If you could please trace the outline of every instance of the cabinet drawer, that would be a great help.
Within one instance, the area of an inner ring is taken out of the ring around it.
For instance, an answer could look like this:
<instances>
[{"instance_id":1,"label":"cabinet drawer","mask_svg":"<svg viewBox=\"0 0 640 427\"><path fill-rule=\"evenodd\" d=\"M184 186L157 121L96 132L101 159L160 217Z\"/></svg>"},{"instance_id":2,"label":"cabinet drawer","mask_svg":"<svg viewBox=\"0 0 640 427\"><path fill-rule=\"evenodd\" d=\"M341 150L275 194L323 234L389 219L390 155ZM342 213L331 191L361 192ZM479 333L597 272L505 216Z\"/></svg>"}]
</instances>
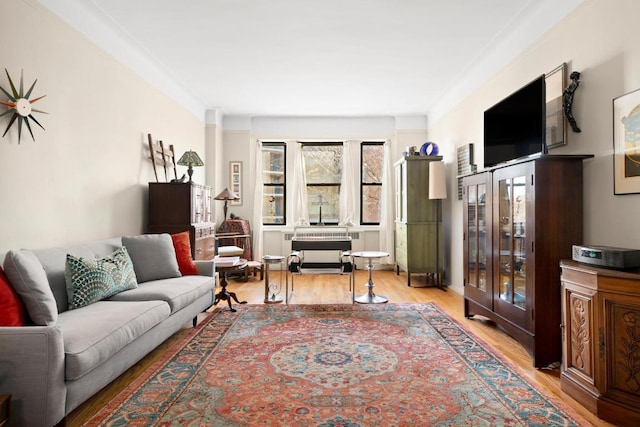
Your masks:
<instances>
[{"instance_id":1,"label":"cabinet drawer","mask_svg":"<svg viewBox=\"0 0 640 427\"><path fill-rule=\"evenodd\" d=\"M207 236L209 237L196 238L195 245L195 260L206 260L213 259L215 255L215 237L211 236Z\"/></svg>"}]
</instances>

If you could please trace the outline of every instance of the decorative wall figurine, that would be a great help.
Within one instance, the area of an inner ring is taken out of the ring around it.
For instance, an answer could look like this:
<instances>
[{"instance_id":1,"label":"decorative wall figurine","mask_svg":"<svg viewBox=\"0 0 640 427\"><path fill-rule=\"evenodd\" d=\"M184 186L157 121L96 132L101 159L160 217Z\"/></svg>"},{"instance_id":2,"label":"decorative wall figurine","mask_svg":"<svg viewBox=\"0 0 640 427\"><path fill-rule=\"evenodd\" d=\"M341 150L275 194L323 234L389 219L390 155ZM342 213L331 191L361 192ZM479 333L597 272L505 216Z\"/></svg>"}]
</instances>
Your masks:
<instances>
[{"instance_id":1,"label":"decorative wall figurine","mask_svg":"<svg viewBox=\"0 0 640 427\"><path fill-rule=\"evenodd\" d=\"M2 136L5 136L15 121L18 120L18 141L20 144L23 123L25 124L33 140L35 140L30 123L30 119L44 130L44 128L35 118L32 113L36 112L46 114L46 112L32 108L32 104L47 96L45 95L41 96L32 100L29 100L36 83L37 78L25 94L24 92L23 85L23 73L21 69L19 91L17 91L13 82L7 70L5 69L6 74L10 84L11 89L11 93L7 92L4 88L0 87L0 90L10 99L7 101L0 101L0 104L5 105L10 109L0 115L0 117L13 112L13 114Z\"/></svg>"},{"instance_id":2,"label":"decorative wall figurine","mask_svg":"<svg viewBox=\"0 0 640 427\"><path fill-rule=\"evenodd\" d=\"M570 74L570 82L566 89L564 90L563 95L563 109L568 122L574 132L578 133L582 131L578 126L572 112L572 106L575 92L579 86L580 72L575 71Z\"/></svg>"}]
</instances>

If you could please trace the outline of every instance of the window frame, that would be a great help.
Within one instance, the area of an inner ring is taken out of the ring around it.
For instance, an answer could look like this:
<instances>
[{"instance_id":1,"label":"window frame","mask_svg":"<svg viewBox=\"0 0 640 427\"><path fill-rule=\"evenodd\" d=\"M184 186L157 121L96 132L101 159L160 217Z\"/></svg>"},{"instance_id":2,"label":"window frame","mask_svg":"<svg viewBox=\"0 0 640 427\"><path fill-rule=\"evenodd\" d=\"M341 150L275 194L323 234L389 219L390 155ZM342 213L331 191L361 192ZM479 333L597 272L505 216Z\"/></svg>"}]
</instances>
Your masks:
<instances>
[{"instance_id":1,"label":"window frame","mask_svg":"<svg viewBox=\"0 0 640 427\"><path fill-rule=\"evenodd\" d=\"M304 147L317 147L340 146L344 151L344 141L327 141L325 142L300 142L304 157ZM341 191L341 182L339 183L328 183L312 184L306 183L307 193L307 197L309 194L308 187L338 187ZM339 225L339 220L334 222L328 222L323 220L322 224L332 226ZM317 220L313 222L310 214L309 225L316 226L320 224ZM345 171L341 170L341 178ZM306 169L304 172L306 177Z\"/></svg>"},{"instance_id":2,"label":"window frame","mask_svg":"<svg viewBox=\"0 0 640 427\"><path fill-rule=\"evenodd\" d=\"M270 182L268 183L263 180L263 203L267 188L276 187L283 187L283 215L282 213L283 223L271 222L265 222L264 215L262 215L262 222L263 226L287 226L287 144L283 141L272 141L264 142L261 143L263 152L265 147L283 147L283 179L281 183ZM263 163L263 171L265 165Z\"/></svg>"},{"instance_id":3,"label":"window frame","mask_svg":"<svg viewBox=\"0 0 640 427\"><path fill-rule=\"evenodd\" d=\"M384 146L384 141L363 141L360 145L360 174L359 178L360 184L360 225L380 225L380 222L367 222L363 221L365 204L364 201L365 187L383 187L382 176L382 168L381 172L380 181L368 183L363 181L364 169L364 151L366 146ZM384 163L384 149L383 152L381 163ZM380 211L383 206L379 206ZM380 165L384 168L384 164ZM381 199L379 203L383 203Z\"/></svg>"}]
</instances>

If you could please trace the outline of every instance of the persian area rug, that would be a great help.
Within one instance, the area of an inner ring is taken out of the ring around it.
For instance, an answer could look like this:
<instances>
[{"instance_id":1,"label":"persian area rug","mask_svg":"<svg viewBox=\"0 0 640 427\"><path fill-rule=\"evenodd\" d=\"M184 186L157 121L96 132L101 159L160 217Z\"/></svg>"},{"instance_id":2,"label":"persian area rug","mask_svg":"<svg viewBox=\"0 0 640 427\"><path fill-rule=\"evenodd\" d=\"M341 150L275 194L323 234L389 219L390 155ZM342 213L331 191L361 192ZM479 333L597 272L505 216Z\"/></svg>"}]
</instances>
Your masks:
<instances>
[{"instance_id":1,"label":"persian area rug","mask_svg":"<svg viewBox=\"0 0 640 427\"><path fill-rule=\"evenodd\" d=\"M534 426L538 425L567 426L578 425L577 416L530 385L508 364L503 361L486 345L481 343L434 304L386 304L382 305L237 305L237 313L218 309L185 337L157 363L89 421L88 425L179 426L312 426L316 427L415 426Z\"/></svg>"}]
</instances>

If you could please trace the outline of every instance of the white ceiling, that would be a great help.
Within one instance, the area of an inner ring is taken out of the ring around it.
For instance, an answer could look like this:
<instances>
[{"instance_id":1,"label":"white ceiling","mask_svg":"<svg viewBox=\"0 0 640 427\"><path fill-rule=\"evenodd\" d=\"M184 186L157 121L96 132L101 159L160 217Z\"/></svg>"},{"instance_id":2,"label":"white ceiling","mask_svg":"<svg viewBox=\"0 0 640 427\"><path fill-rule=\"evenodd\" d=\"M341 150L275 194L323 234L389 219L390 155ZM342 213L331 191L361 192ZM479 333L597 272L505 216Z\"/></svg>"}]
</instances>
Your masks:
<instances>
[{"instance_id":1,"label":"white ceiling","mask_svg":"<svg viewBox=\"0 0 640 427\"><path fill-rule=\"evenodd\" d=\"M476 87L578 5L581 0L98 0L37 0L93 41L157 86L193 110L219 109L226 115L301 116L352 116L436 114L447 109L463 93Z\"/></svg>"}]
</instances>

